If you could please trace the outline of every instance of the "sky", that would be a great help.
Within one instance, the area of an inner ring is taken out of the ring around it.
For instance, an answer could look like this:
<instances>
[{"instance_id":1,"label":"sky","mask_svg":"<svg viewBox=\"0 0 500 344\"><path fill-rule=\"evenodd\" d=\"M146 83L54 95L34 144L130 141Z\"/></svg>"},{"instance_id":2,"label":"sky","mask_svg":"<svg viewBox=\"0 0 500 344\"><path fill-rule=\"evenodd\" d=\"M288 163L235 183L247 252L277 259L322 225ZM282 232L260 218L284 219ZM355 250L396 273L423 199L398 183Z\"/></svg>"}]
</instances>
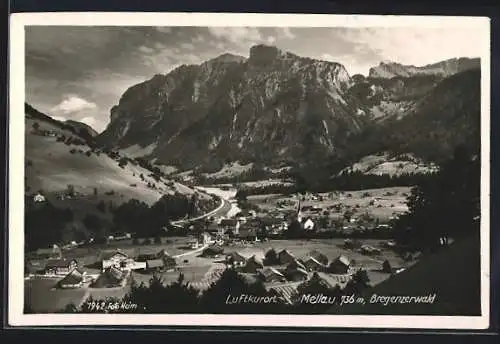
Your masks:
<instances>
[{"instance_id":1,"label":"sky","mask_svg":"<svg viewBox=\"0 0 500 344\"><path fill-rule=\"evenodd\" d=\"M419 66L457 57L480 57L480 41L470 29L424 28L357 28L245 27L189 27L49 26L30 26L25 29L26 101L39 110L57 119L69 119L82 121L101 133L109 122L110 107L117 104L124 91L133 85L151 78L155 74L165 74L181 64L197 64L227 52L248 57L250 47L256 44L267 44L303 56L342 63L350 74L367 74L370 67L376 66L383 60Z\"/></svg>"}]
</instances>

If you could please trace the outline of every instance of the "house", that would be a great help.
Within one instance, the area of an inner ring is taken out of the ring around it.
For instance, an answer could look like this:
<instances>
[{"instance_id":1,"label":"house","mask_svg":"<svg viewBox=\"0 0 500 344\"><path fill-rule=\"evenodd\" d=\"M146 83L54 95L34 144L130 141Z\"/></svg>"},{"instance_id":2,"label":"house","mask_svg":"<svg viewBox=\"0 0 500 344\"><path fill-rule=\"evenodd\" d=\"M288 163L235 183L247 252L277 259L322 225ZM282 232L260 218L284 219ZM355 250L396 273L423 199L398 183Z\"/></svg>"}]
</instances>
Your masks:
<instances>
[{"instance_id":1,"label":"house","mask_svg":"<svg viewBox=\"0 0 500 344\"><path fill-rule=\"evenodd\" d=\"M102 269L103 271L109 268L110 267L122 268L126 268L132 264L133 266L133 260L128 257L128 255L123 252L119 250L115 250L115 251L104 253L102 259Z\"/></svg>"},{"instance_id":2,"label":"house","mask_svg":"<svg viewBox=\"0 0 500 344\"><path fill-rule=\"evenodd\" d=\"M309 217L304 221L303 221L302 225L305 230L314 230L315 226L315 224L313 220Z\"/></svg>"},{"instance_id":3,"label":"house","mask_svg":"<svg viewBox=\"0 0 500 344\"><path fill-rule=\"evenodd\" d=\"M83 287L84 277L86 273L86 272L80 269L76 268L69 272L63 279L58 282L58 287L63 289L78 288Z\"/></svg>"},{"instance_id":4,"label":"house","mask_svg":"<svg viewBox=\"0 0 500 344\"><path fill-rule=\"evenodd\" d=\"M191 249L198 249L199 247L199 240L197 239L191 239L190 241L189 239L187 243Z\"/></svg>"},{"instance_id":5,"label":"house","mask_svg":"<svg viewBox=\"0 0 500 344\"><path fill-rule=\"evenodd\" d=\"M161 257L164 267L164 271L167 271L172 270L176 267L177 263L175 258L169 255L165 255Z\"/></svg>"},{"instance_id":6,"label":"house","mask_svg":"<svg viewBox=\"0 0 500 344\"><path fill-rule=\"evenodd\" d=\"M349 271L351 263L349 259L345 255L341 255L331 262L328 268L328 272L335 274L347 274Z\"/></svg>"},{"instance_id":7,"label":"house","mask_svg":"<svg viewBox=\"0 0 500 344\"><path fill-rule=\"evenodd\" d=\"M257 235L257 231L254 227L245 226L240 228L235 236L242 240L244 240L256 242L258 241Z\"/></svg>"},{"instance_id":8,"label":"house","mask_svg":"<svg viewBox=\"0 0 500 344\"><path fill-rule=\"evenodd\" d=\"M371 254L379 254L380 252L380 250L374 247L367 245L362 245L361 248L361 252L364 254L370 255Z\"/></svg>"},{"instance_id":9,"label":"house","mask_svg":"<svg viewBox=\"0 0 500 344\"><path fill-rule=\"evenodd\" d=\"M295 256L287 250L285 248L278 253L278 257L280 264L288 264L296 260Z\"/></svg>"},{"instance_id":10,"label":"house","mask_svg":"<svg viewBox=\"0 0 500 344\"><path fill-rule=\"evenodd\" d=\"M99 276L97 280L93 283L92 288L106 288L117 287L121 286L127 274L126 272L121 270L114 266L110 266L103 271Z\"/></svg>"},{"instance_id":11,"label":"house","mask_svg":"<svg viewBox=\"0 0 500 344\"><path fill-rule=\"evenodd\" d=\"M342 276L332 275L320 272L315 272L311 278L307 283L317 283L328 289L340 288L344 288L351 279L351 276L346 275Z\"/></svg>"},{"instance_id":12,"label":"house","mask_svg":"<svg viewBox=\"0 0 500 344\"><path fill-rule=\"evenodd\" d=\"M76 260L74 259L68 259L62 258L60 259L50 259L48 260L46 265L45 266L45 274L48 275L65 275L72 271L72 270L77 268L78 265Z\"/></svg>"},{"instance_id":13,"label":"house","mask_svg":"<svg viewBox=\"0 0 500 344\"><path fill-rule=\"evenodd\" d=\"M307 279L308 275L307 269L299 260L295 260L288 264L285 271L285 274L288 280L293 281L301 281Z\"/></svg>"},{"instance_id":14,"label":"house","mask_svg":"<svg viewBox=\"0 0 500 344\"><path fill-rule=\"evenodd\" d=\"M327 256L317 250L313 250L307 254L308 257L312 257L323 265L328 265L329 260Z\"/></svg>"},{"instance_id":15,"label":"house","mask_svg":"<svg viewBox=\"0 0 500 344\"><path fill-rule=\"evenodd\" d=\"M303 260L303 265L306 267L307 271L326 271L327 267L327 266L323 264L313 257L310 256Z\"/></svg>"},{"instance_id":16,"label":"house","mask_svg":"<svg viewBox=\"0 0 500 344\"><path fill-rule=\"evenodd\" d=\"M37 203L45 202L46 200L45 196L40 193L38 193L33 196L33 200L36 204Z\"/></svg>"},{"instance_id":17,"label":"house","mask_svg":"<svg viewBox=\"0 0 500 344\"><path fill-rule=\"evenodd\" d=\"M226 264L231 265L235 267L237 267L245 265L247 258L242 255L236 252L232 252L226 256Z\"/></svg>"},{"instance_id":18,"label":"house","mask_svg":"<svg viewBox=\"0 0 500 344\"><path fill-rule=\"evenodd\" d=\"M234 219L222 219L219 225L219 235L223 235L227 233L231 233L236 236L239 232L240 227L240 223L238 220Z\"/></svg>"},{"instance_id":19,"label":"house","mask_svg":"<svg viewBox=\"0 0 500 344\"><path fill-rule=\"evenodd\" d=\"M164 263L163 260L158 258L159 259L147 260L146 263L146 270L151 272L152 271L163 271L164 267Z\"/></svg>"},{"instance_id":20,"label":"house","mask_svg":"<svg viewBox=\"0 0 500 344\"><path fill-rule=\"evenodd\" d=\"M308 273L306 269L298 268L294 268L296 269L287 269L285 272L287 280L291 281L296 282L307 280L309 274Z\"/></svg>"},{"instance_id":21,"label":"house","mask_svg":"<svg viewBox=\"0 0 500 344\"><path fill-rule=\"evenodd\" d=\"M253 256L249 258L243 268L243 271L249 273L255 273L260 270L263 269L264 266L262 260L254 255Z\"/></svg>"},{"instance_id":22,"label":"house","mask_svg":"<svg viewBox=\"0 0 500 344\"><path fill-rule=\"evenodd\" d=\"M307 270L307 269L303 263L296 259L293 260L293 261L288 264L286 269L291 271L296 269L300 269Z\"/></svg>"},{"instance_id":23,"label":"house","mask_svg":"<svg viewBox=\"0 0 500 344\"><path fill-rule=\"evenodd\" d=\"M266 268L259 271L259 276L263 282L268 283L286 282L286 279L284 275L276 269L272 267L266 267Z\"/></svg>"},{"instance_id":24,"label":"house","mask_svg":"<svg viewBox=\"0 0 500 344\"><path fill-rule=\"evenodd\" d=\"M203 245L207 245L213 243L214 241L210 234L207 232L203 232L198 239L201 244Z\"/></svg>"}]
</instances>

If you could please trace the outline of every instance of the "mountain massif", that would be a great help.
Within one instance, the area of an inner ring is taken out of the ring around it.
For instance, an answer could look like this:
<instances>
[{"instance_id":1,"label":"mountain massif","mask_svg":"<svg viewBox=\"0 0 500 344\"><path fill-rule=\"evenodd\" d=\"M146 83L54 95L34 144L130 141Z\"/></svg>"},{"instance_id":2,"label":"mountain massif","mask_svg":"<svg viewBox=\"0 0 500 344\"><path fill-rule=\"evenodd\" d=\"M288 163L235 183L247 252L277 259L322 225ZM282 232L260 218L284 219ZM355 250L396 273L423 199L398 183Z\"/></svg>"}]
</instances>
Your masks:
<instances>
[{"instance_id":1,"label":"mountain massif","mask_svg":"<svg viewBox=\"0 0 500 344\"><path fill-rule=\"evenodd\" d=\"M397 150L435 160L442 158L456 145L472 138L478 142L480 110L479 59L454 59L422 67L383 63L371 69L368 76L356 75L350 76L342 64L297 56L272 46L258 45L251 47L248 58L227 53L198 65L184 65L165 75L156 75L149 80L129 88L111 110L111 120L105 131L95 138L105 148L133 151L136 156L142 156L159 164L174 165L183 169L207 167L215 171L229 161L239 161L243 163L259 162L269 166L284 166L326 159L358 157L378 151Z\"/></svg>"}]
</instances>

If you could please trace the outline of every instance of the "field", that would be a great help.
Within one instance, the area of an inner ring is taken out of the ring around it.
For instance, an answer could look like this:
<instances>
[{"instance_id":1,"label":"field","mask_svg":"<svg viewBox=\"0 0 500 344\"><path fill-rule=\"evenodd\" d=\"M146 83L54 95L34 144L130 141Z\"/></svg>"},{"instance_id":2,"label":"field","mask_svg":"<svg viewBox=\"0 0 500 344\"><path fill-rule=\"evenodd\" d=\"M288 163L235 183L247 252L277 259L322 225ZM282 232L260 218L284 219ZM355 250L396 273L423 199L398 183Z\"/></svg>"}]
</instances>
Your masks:
<instances>
[{"instance_id":1,"label":"field","mask_svg":"<svg viewBox=\"0 0 500 344\"><path fill-rule=\"evenodd\" d=\"M362 159L342 171L342 172L350 170L355 172L359 171L365 174L376 175L382 175L399 176L403 174L420 173L429 173L436 172L438 168L433 164L426 164L410 154L407 154L403 159L391 158L387 152L379 155L371 155L363 157Z\"/></svg>"},{"instance_id":2,"label":"field","mask_svg":"<svg viewBox=\"0 0 500 344\"><path fill-rule=\"evenodd\" d=\"M28 302L34 312L41 313L51 313L62 310L70 303L77 305L86 297L86 289L73 289L69 290L53 289L58 280L53 278L34 278L25 281L25 288L24 292L25 298L25 303Z\"/></svg>"},{"instance_id":3,"label":"field","mask_svg":"<svg viewBox=\"0 0 500 344\"><path fill-rule=\"evenodd\" d=\"M345 210L349 209L353 211L354 216L367 213L382 221L387 221L392 217L407 211L406 198L410 191L410 187L389 187L391 188L370 189L355 191L342 191L318 194L323 200L314 199L310 196L301 202L302 207L315 206L322 209L318 212L314 213L307 211L303 211L304 216L311 215L324 215L325 210L330 218L338 218L342 216ZM275 211L276 209L288 211L297 209L298 201L295 195L287 196L276 194L268 194L264 195L254 195L246 198L253 204L256 205L265 212Z\"/></svg>"}]
</instances>

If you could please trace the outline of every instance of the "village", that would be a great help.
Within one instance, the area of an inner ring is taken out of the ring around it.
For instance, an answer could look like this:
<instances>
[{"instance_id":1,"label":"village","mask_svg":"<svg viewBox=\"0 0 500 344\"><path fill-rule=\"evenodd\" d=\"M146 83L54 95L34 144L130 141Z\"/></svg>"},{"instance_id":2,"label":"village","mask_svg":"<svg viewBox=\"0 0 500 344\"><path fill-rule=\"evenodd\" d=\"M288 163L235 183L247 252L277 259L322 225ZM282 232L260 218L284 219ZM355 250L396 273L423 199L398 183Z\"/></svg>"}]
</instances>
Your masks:
<instances>
[{"instance_id":1,"label":"village","mask_svg":"<svg viewBox=\"0 0 500 344\"><path fill-rule=\"evenodd\" d=\"M147 284L153 275L160 275L166 284L175 281L181 272L190 285L201 292L209 288L222 274L225 269L234 269L247 282L262 281L267 290L274 292L287 302L292 303L297 292L297 287L304 282L319 282L328 288L345 287L359 269L367 271L372 286L379 283L412 264L413 260L398 255L394 250L394 240L362 239L350 237L340 238L286 238L283 234L289 232L290 226L298 226L303 233L317 233L318 221L313 215L316 210L311 206L302 206L300 197L292 210L284 210L278 215L261 214L253 210L240 210L233 216L228 212L222 216L208 216L191 222L185 221L175 225L186 229L186 236L143 239L134 238L133 233L114 233L108 237L108 244L100 247L91 241L39 249L27 255L25 265L25 282L27 286L27 298L35 305L38 298L70 300L78 306L90 295L101 297L126 295L132 282ZM39 311L48 311L47 307L57 308L45 301ZM36 194L35 202L43 202L43 195ZM351 224L356 222L351 218L346 221ZM232 198L229 203L236 204Z\"/></svg>"}]
</instances>

